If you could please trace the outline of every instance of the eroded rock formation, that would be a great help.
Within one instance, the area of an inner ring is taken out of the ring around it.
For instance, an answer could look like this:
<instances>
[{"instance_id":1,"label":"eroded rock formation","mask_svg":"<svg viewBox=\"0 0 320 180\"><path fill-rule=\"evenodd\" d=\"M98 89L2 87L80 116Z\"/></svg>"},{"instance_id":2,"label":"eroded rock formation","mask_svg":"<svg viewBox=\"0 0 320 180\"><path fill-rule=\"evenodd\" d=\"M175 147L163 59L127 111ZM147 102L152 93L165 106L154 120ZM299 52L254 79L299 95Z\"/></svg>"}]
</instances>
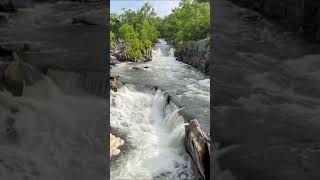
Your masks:
<instances>
[{"instance_id":1,"label":"eroded rock formation","mask_svg":"<svg viewBox=\"0 0 320 180\"><path fill-rule=\"evenodd\" d=\"M191 156L204 180L209 180L210 178L210 139L207 133L200 127L200 123L197 120L193 119L195 120L191 120L189 125L187 126L186 127L186 147L188 152Z\"/></svg>"},{"instance_id":2,"label":"eroded rock formation","mask_svg":"<svg viewBox=\"0 0 320 180\"><path fill-rule=\"evenodd\" d=\"M207 74L209 74L209 69L210 49L210 39L208 38L204 39L197 42L187 42L184 48L181 52L177 52L175 55L177 58L177 60L181 61L194 67L203 72Z\"/></svg>"}]
</instances>

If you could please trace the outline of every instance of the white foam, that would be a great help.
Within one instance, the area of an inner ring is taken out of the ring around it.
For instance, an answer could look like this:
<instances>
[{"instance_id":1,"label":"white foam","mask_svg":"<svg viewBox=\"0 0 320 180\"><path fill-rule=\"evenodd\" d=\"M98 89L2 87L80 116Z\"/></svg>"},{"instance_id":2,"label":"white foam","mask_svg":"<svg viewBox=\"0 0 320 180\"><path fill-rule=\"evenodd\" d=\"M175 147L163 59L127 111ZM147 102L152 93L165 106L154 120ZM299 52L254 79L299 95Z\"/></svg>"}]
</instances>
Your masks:
<instances>
[{"instance_id":1,"label":"white foam","mask_svg":"<svg viewBox=\"0 0 320 180\"><path fill-rule=\"evenodd\" d=\"M161 91L154 92L156 94L148 93L142 93L123 87L117 92L111 92L111 97L110 102L114 101L116 106L111 106L111 127L127 132L129 143L133 144L134 148L126 156L122 161L119 167L115 170L111 172L111 179L150 179L154 178L171 179L190 179L194 178L194 173L191 166L191 159L185 152L183 143L184 137L184 118L178 114L179 110L174 104L167 105L164 97ZM122 126L125 122L126 126Z\"/></svg>"}]
</instances>

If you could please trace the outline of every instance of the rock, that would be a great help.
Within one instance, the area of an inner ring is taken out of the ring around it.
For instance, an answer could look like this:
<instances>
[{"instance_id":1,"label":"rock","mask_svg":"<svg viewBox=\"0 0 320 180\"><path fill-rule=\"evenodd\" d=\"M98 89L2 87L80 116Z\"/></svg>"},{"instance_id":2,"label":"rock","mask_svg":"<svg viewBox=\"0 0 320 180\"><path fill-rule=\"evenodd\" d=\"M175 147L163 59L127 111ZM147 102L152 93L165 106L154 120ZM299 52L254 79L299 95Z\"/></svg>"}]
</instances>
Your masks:
<instances>
[{"instance_id":1,"label":"rock","mask_svg":"<svg viewBox=\"0 0 320 180\"><path fill-rule=\"evenodd\" d=\"M1 0L0 3L0 12L16 12L16 8L13 2L13 0Z\"/></svg>"},{"instance_id":2,"label":"rock","mask_svg":"<svg viewBox=\"0 0 320 180\"><path fill-rule=\"evenodd\" d=\"M148 66L144 66L144 68L150 68Z\"/></svg>"},{"instance_id":3,"label":"rock","mask_svg":"<svg viewBox=\"0 0 320 180\"><path fill-rule=\"evenodd\" d=\"M111 55L110 56L110 65L115 65L115 62L114 62L117 58L115 56Z\"/></svg>"},{"instance_id":4,"label":"rock","mask_svg":"<svg viewBox=\"0 0 320 180\"><path fill-rule=\"evenodd\" d=\"M5 83L8 90L15 96L22 96L24 85L24 80L25 78L24 73L24 69L22 61L19 57L15 51L13 54L13 60L14 61L10 62L5 71L4 78Z\"/></svg>"},{"instance_id":5,"label":"rock","mask_svg":"<svg viewBox=\"0 0 320 180\"><path fill-rule=\"evenodd\" d=\"M204 180L210 180L210 139L208 135L200 126L199 122L195 119L190 121L189 125L186 126L186 133L185 140L186 148L188 152L191 156Z\"/></svg>"},{"instance_id":6,"label":"rock","mask_svg":"<svg viewBox=\"0 0 320 180\"><path fill-rule=\"evenodd\" d=\"M110 76L110 78L111 82L110 80L111 85L110 83L111 89L112 90L115 92L118 92L116 91L124 85L118 80L119 78L119 76L115 76L115 77Z\"/></svg>"},{"instance_id":7,"label":"rock","mask_svg":"<svg viewBox=\"0 0 320 180\"><path fill-rule=\"evenodd\" d=\"M142 69L135 66L131 69L138 70L142 70Z\"/></svg>"},{"instance_id":8,"label":"rock","mask_svg":"<svg viewBox=\"0 0 320 180\"><path fill-rule=\"evenodd\" d=\"M172 102L177 106L180 108L183 107L176 96L173 92L166 91L165 93L164 91L164 95L168 104L171 102Z\"/></svg>"},{"instance_id":9,"label":"rock","mask_svg":"<svg viewBox=\"0 0 320 180\"><path fill-rule=\"evenodd\" d=\"M197 69L205 73L205 74L209 74L209 63L210 59L209 55L210 51L210 40L211 39L207 38L196 42L187 42L182 50L182 51L174 53L176 57L177 55L177 60L181 61L192 66Z\"/></svg>"},{"instance_id":10,"label":"rock","mask_svg":"<svg viewBox=\"0 0 320 180\"><path fill-rule=\"evenodd\" d=\"M115 156L119 154L120 154L121 151L118 148L124 144L124 142L121 138L117 137L110 133L110 157Z\"/></svg>"}]
</instances>

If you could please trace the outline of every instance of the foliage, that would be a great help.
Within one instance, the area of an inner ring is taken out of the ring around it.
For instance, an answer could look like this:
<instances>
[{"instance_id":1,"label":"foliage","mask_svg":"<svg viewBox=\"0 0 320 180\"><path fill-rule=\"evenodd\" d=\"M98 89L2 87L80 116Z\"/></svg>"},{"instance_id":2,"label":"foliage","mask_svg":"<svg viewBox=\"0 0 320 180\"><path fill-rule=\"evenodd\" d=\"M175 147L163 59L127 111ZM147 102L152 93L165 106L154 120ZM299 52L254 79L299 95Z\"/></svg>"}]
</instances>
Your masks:
<instances>
[{"instance_id":1,"label":"foliage","mask_svg":"<svg viewBox=\"0 0 320 180\"><path fill-rule=\"evenodd\" d=\"M159 27L162 36L170 43L174 45L178 48L181 48L185 42L190 41L197 41L205 38L209 36L210 30L210 6L208 2L202 3L197 1L187 0L182 0L179 5L179 7L175 8L169 16L165 17L163 21Z\"/></svg>"},{"instance_id":2,"label":"foliage","mask_svg":"<svg viewBox=\"0 0 320 180\"><path fill-rule=\"evenodd\" d=\"M115 41L115 35L111 30L110 33L110 44L111 48L114 47Z\"/></svg>"},{"instance_id":3,"label":"foliage","mask_svg":"<svg viewBox=\"0 0 320 180\"><path fill-rule=\"evenodd\" d=\"M110 30L114 33L115 39L121 38L125 42L127 50L127 54L130 59L139 58L143 56L147 56L152 46L152 43L156 41L159 38L160 34L157 30L155 23L155 19L157 19L157 15L154 9L149 3L145 3L139 10L135 11L130 10L130 9L119 15L115 14L111 14L110 21Z\"/></svg>"},{"instance_id":4,"label":"foliage","mask_svg":"<svg viewBox=\"0 0 320 180\"><path fill-rule=\"evenodd\" d=\"M162 19L163 18L158 17L154 9L149 3L145 3L139 10L135 11L128 9L119 15L115 14L111 14L110 21L110 37L115 38L110 40L112 45L118 38L124 40L127 50L127 54L129 58L140 58L143 56L150 56L152 45L160 36L165 39L171 44L175 46L177 50L181 49L187 41L197 41L208 37L210 29L210 4L204 0L182 0L177 8L173 9L171 14Z\"/></svg>"}]
</instances>

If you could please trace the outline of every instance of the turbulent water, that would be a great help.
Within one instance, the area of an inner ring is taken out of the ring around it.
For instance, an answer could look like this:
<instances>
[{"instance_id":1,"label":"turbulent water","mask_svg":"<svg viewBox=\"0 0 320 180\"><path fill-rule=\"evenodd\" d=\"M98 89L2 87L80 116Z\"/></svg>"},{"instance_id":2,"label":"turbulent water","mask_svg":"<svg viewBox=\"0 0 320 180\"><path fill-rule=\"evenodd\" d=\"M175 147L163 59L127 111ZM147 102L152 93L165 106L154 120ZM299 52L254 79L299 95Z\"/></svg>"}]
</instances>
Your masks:
<instances>
[{"instance_id":1,"label":"turbulent water","mask_svg":"<svg viewBox=\"0 0 320 180\"><path fill-rule=\"evenodd\" d=\"M237 179L244 180L258 179L263 180L281 180L286 179L297 180L306 179L310 180L319 179L319 159L320 155L319 146L320 139L319 126L320 89L319 82L319 44L313 44L305 41L293 33L288 32L276 23L271 22L258 13L244 8L239 7L226 0L214 1L214 24L213 22L215 48L213 77L215 78L214 117L213 125L215 140L219 140L222 144L221 152L225 152L218 158L222 168L230 169ZM227 179L224 174L220 173L220 179ZM218 172L213 174L219 176ZM214 158L218 156L213 154ZM210 167L218 167L214 165Z\"/></svg>"},{"instance_id":2,"label":"turbulent water","mask_svg":"<svg viewBox=\"0 0 320 180\"><path fill-rule=\"evenodd\" d=\"M188 65L178 61L174 56L174 49L163 40L160 40L160 43L156 44L153 51L153 61L144 64L124 63L118 64L111 69L111 74L119 75L121 80L124 82L138 85L149 84L160 87L160 89L169 91L176 96L182 106L185 107L181 112L188 121L194 118L198 119L202 126L208 131L210 131L210 77ZM133 69L134 66L142 70Z\"/></svg>"},{"instance_id":3,"label":"turbulent water","mask_svg":"<svg viewBox=\"0 0 320 180\"><path fill-rule=\"evenodd\" d=\"M99 132L103 131L102 126L105 122L105 113L107 105L106 101L102 98L95 97L88 94L82 94L81 96L66 94L50 77L46 76L31 86L26 87L23 93L23 97L13 97L7 92L0 92L0 160L0 179L91 179L100 179L105 176L102 170L104 166L104 157L105 138L100 136ZM80 173L80 171L88 172L89 165L90 173Z\"/></svg>"},{"instance_id":4,"label":"turbulent water","mask_svg":"<svg viewBox=\"0 0 320 180\"><path fill-rule=\"evenodd\" d=\"M122 87L118 92L111 91L111 100L110 98L111 110L110 125L119 134L124 137L125 144L130 144L123 148L124 152L117 160L113 160L111 164L111 179L195 179L200 178L190 156L186 153L184 143L185 130L184 126L192 118L198 118L205 128L209 129L209 78L196 70L175 60L174 56L174 49L167 45L165 41L161 40L156 46L153 51L153 61L143 64L136 65L131 63L125 64L119 64L112 68L112 74L116 75L120 75L122 81L126 82L126 86ZM180 102L178 106L173 100L168 103L168 93L174 95ZM134 65L141 70L132 69ZM155 89L153 86L160 87Z\"/></svg>"}]
</instances>

